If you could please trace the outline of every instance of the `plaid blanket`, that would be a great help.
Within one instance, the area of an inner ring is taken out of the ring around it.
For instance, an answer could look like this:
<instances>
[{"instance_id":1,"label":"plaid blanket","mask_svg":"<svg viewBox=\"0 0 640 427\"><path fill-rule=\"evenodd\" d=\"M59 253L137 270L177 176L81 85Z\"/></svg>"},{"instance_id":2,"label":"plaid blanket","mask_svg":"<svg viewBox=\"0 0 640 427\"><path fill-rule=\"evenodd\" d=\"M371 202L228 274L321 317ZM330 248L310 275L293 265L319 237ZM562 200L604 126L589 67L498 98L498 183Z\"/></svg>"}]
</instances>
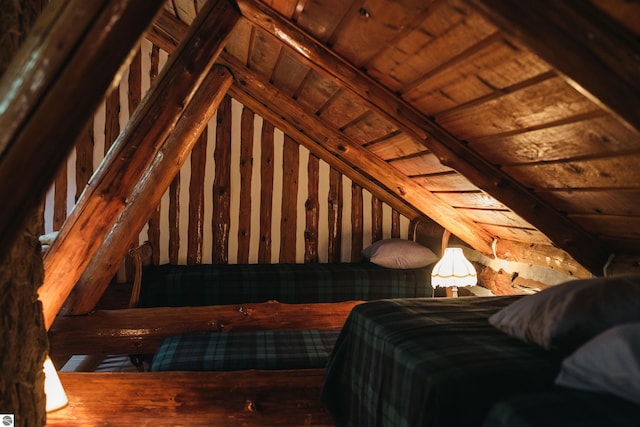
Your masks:
<instances>
[{"instance_id":1,"label":"plaid blanket","mask_svg":"<svg viewBox=\"0 0 640 427\"><path fill-rule=\"evenodd\" d=\"M542 390L552 387L554 378L559 370L561 357L506 335L489 324L487 320L489 316L519 297L471 297L467 298L385 300L365 303L355 307L346 322L327 365L322 397L338 426L480 426L494 401L514 394Z\"/></svg>"},{"instance_id":2,"label":"plaid blanket","mask_svg":"<svg viewBox=\"0 0 640 427\"><path fill-rule=\"evenodd\" d=\"M307 303L431 296L429 268L413 269L389 269L368 262L323 264L318 263L298 264L236 264L166 265L146 267L143 271L143 279L138 307L193 306L245 303L256 303L274 300L284 303Z\"/></svg>"},{"instance_id":3,"label":"plaid blanket","mask_svg":"<svg viewBox=\"0 0 640 427\"><path fill-rule=\"evenodd\" d=\"M285 331L223 332L184 334L166 337L162 342L152 360L150 367L150 371L225 371L255 369L273 370L288 369L323 368L339 334L339 330L311 330Z\"/></svg>"},{"instance_id":4,"label":"plaid blanket","mask_svg":"<svg viewBox=\"0 0 640 427\"><path fill-rule=\"evenodd\" d=\"M497 403L493 406L482 427L635 427L640 426L640 406L615 396L611 395L587 391L573 390L559 387L554 390L517 396Z\"/></svg>"}]
</instances>

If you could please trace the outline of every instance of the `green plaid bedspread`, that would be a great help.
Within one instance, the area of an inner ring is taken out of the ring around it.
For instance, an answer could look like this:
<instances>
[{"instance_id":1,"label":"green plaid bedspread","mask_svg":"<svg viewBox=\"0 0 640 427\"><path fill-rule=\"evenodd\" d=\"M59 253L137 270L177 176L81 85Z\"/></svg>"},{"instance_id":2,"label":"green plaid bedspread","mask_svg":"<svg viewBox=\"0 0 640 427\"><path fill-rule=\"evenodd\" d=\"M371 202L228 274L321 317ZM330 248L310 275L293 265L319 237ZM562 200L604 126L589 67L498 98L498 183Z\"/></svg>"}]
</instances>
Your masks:
<instances>
[{"instance_id":1,"label":"green plaid bedspread","mask_svg":"<svg viewBox=\"0 0 640 427\"><path fill-rule=\"evenodd\" d=\"M322 396L337 426L481 426L494 401L519 393L534 392L550 388L560 367L561 357L502 333L488 323L489 316L519 297L472 297L468 298L383 300L365 303L354 307L344 326L327 365Z\"/></svg>"},{"instance_id":2,"label":"green plaid bedspread","mask_svg":"<svg viewBox=\"0 0 640 427\"><path fill-rule=\"evenodd\" d=\"M339 334L339 330L305 330L295 331L278 331L230 332L218 332L183 334L166 337L162 342L152 360L150 367L150 371L227 371L253 369L273 370L290 369L323 368Z\"/></svg>"},{"instance_id":3,"label":"green plaid bedspread","mask_svg":"<svg viewBox=\"0 0 640 427\"><path fill-rule=\"evenodd\" d=\"M367 262L356 263L260 264L236 264L166 265L146 267L143 271L143 279L138 307L195 306L246 303L257 303L274 300L284 303L309 303L392 298L431 296L429 268L413 269L389 269Z\"/></svg>"},{"instance_id":4,"label":"green plaid bedspread","mask_svg":"<svg viewBox=\"0 0 640 427\"><path fill-rule=\"evenodd\" d=\"M491 409L482 427L640 427L640 406L615 396L606 394L558 387L559 388L549 391L521 395L498 402Z\"/></svg>"}]
</instances>

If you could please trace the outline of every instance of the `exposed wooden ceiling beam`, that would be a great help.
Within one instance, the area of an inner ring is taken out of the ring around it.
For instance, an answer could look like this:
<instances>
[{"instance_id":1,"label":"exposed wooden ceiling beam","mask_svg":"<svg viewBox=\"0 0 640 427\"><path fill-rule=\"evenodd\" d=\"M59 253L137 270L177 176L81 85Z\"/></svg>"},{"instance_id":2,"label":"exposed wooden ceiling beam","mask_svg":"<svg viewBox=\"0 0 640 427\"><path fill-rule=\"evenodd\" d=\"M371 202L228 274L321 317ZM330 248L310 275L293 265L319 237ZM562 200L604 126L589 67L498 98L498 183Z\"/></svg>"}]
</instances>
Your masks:
<instances>
[{"instance_id":1,"label":"exposed wooden ceiling beam","mask_svg":"<svg viewBox=\"0 0 640 427\"><path fill-rule=\"evenodd\" d=\"M335 83L359 99L370 108L421 142L437 155L441 162L462 174L474 184L503 203L550 238L556 245L565 250L591 271L600 273L609 256L608 252L599 241L523 186L481 157L439 125L382 86L373 79L340 57L264 4L253 0L238 0L244 17L270 34L296 53L302 62L323 74L332 77Z\"/></svg>"},{"instance_id":2,"label":"exposed wooden ceiling beam","mask_svg":"<svg viewBox=\"0 0 640 427\"><path fill-rule=\"evenodd\" d=\"M42 303L46 329L50 327L58 312L113 224L124 209L129 196L155 156L159 148L174 129L178 120L209 72L239 18L239 12L226 0L209 1L194 22L180 47L169 60L159 77L132 116L127 126L120 135L85 189L44 259L45 279L38 291Z\"/></svg>"},{"instance_id":3,"label":"exposed wooden ceiling beam","mask_svg":"<svg viewBox=\"0 0 640 427\"><path fill-rule=\"evenodd\" d=\"M0 254L5 252L30 212L41 204L60 166L66 159L78 135L105 95L123 63L164 2L159 0L147 2L93 1L77 0L48 5L0 81L0 190L1 207L0 212Z\"/></svg>"},{"instance_id":4,"label":"exposed wooden ceiling beam","mask_svg":"<svg viewBox=\"0 0 640 427\"><path fill-rule=\"evenodd\" d=\"M323 149L328 151L332 155L323 159L331 164L335 163L336 159L342 159L353 167L366 172L387 189L384 200L391 200L389 193L405 201L447 229L454 230L457 237L482 253L490 254L493 237L483 230L474 222L384 161L372 155L365 149L352 141L344 134L328 127L315 119L311 120L308 114L296 102L279 91L275 86L262 83L259 76L242 64L234 57L223 52L220 62L230 68L234 76L234 83L230 93L241 101L250 102L246 95L258 102L249 107L260 111L256 113L268 115L275 125L291 135L312 151ZM175 22L172 29L163 27L157 34L180 30ZM175 20L165 14L154 26L162 25L164 19ZM182 35L174 33L169 39L180 40Z\"/></svg>"},{"instance_id":5,"label":"exposed wooden ceiling beam","mask_svg":"<svg viewBox=\"0 0 640 427\"><path fill-rule=\"evenodd\" d=\"M511 36L529 48L559 71L566 81L583 94L639 132L640 130L640 45L638 38L597 8L589 1L555 0L519 1L495 0L467 0L480 12Z\"/></svg>"},{"instance_id":6,"label":"exposed wooden ceiling beam","mask_svg":"<svg viewBox=\"0 0 640 427\"><path fill-rule=\"evenodd\" d=\"M267 330L339 329L344 323L352 308L363 301L352 301L327 303L289 304L270 301L269 302L243 304L244 311L238 309L238 305L233 304L213 306L167 307L112 310L97 310L85 316L58 316L49 332L50 352L55 356L66 354L153 354L164 338L171 335L196 332L245 331Z\"/></svg>"}]
</instances>

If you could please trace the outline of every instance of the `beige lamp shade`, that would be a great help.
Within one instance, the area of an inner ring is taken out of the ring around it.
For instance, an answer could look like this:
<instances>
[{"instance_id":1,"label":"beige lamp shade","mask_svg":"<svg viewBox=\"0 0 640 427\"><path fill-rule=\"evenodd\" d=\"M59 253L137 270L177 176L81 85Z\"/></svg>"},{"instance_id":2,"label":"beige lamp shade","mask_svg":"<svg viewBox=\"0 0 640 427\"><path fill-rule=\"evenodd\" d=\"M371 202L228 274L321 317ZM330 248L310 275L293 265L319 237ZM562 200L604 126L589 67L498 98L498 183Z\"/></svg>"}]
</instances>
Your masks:
<instances>
[{"instance_id":1,"label":"beige lamp shade","mask_svg":"<svg viewBox=\"0 0 640 427\"><path fill-rule=\"evenodd\" d=\"M46 412L51 412L62 408L68 404L68 400L56 370L51 359L48 355L44 361L45 385L46 407Z\"/></svg>"},{"instance_id":2,"label":"beige lamp shade","mask_svg":"<svg viewBox=\"0 0 640 427\"><path fill-rule=\"evenodd\" d=\"M477 274L474 267L465 257L461 248L445 248L443 256L436 264L433 269L431 275L431 282L433 289L439 286L444 287L457 287L472 286L477 284Z\"/></svg>"}]
</instances>

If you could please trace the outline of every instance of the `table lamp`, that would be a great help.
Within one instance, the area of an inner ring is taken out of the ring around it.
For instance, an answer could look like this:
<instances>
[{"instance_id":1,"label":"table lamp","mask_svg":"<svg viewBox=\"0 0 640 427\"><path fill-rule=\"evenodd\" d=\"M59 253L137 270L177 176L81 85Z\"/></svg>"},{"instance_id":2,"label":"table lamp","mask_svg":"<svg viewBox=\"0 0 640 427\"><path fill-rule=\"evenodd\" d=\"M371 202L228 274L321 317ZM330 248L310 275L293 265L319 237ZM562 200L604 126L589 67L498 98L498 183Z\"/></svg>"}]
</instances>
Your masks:
<instances>
[{"instance_id":1,"label":"table lamp","mask_svg":"<svg viewBox=\"0 0 640 427\"><path fill-rule=\"evenodd\" d=\"M453 247L445 248L443 256L436 264L433 269L431 275L431 284L434 289L438 286L447 287L451 287L452 293L454 297L458 296L457 292L459 287L468 286L474 286L477 282L477 274L474 267L465 257L461 248Z\"/></svg>"}]
</instances>

